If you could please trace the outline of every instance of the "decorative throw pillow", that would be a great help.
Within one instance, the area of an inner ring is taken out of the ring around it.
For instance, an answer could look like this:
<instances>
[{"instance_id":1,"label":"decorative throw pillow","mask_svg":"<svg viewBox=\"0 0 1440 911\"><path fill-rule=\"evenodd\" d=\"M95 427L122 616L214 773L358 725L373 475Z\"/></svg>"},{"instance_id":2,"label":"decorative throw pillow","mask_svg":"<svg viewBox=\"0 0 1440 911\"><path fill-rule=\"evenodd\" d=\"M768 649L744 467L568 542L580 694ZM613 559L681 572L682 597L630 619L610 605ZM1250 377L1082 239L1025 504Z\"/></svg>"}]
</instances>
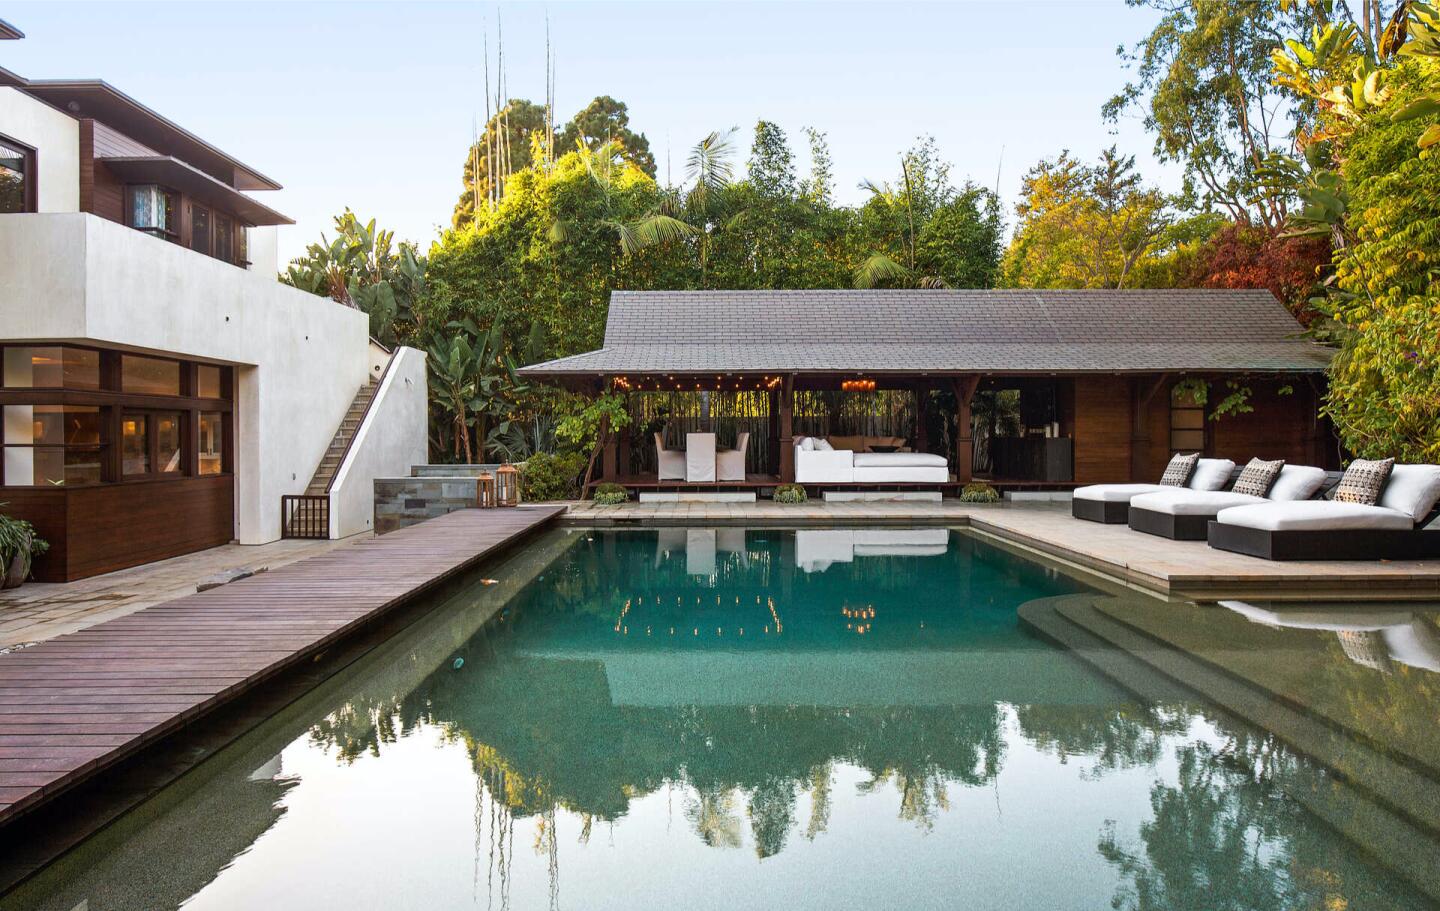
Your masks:
<instances>
[{"instance_id":1,"label":"decorative throw pillow","mask_svg":"<svg viewBox=\"0 0 1440 911\"><path fill-rule=\"evenodd\" d=\"M1355 503L1365 505L1375 505L1394 467L1394 458L1380 460L1355 460L1348 467L1334 491L1332 499L1337 502Z\"/></svg>"},{"instance_id":2,"label":"decorative throw pillow","mask_svg":"<svg viewBox=\"0 0 1440 911\"><path fill-rule=\"evenodd\" d=\"M1182 487L1186 486L1200 458L1199 452L1186 455L1177 454L1172 457L1159 482L1160 486Z\"/></svg>"},{"instance_id":3,"label":"decorative throw pillow","mask_svg":"<svg viewBox=\"0 0 1440 911\"><path fill-rule=\"evenodd\" d=\"M1263 461L1253 457L1242 471L1233 488L1232 492L1260 497L1265 497L1279 475L1285 464L1284 460Z\"/></svg>"},{"instance_id":4,"label":"decorative throw pillow","mask_svg":"<svg viewBox=\"0 0 1440 911\"><path fill-rule=\"evenodd\" d=\"M800 440L799 446L802 451L814 451L815 447L815 440L811 437L805 437Z\"/></svg>"},{"instance_id":5,"label":"decorative throw pillow","mask_svg":"<svg viewBox=\"0 0 1440 911\"><path fill-rule=\"evenodd\" d=\"M815 439L815 451L832 451L835 449L827 439Z\"/></svg>"}]
</instances>

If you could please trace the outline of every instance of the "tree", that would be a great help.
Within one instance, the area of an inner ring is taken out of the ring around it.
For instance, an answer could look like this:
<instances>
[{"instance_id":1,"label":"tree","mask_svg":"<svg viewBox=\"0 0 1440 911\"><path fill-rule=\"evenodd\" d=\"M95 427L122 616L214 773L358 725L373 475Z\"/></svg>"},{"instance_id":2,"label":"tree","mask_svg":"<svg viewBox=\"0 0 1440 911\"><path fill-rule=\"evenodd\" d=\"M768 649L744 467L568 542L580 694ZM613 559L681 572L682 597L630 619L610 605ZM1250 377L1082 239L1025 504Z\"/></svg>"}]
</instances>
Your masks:
<instances>
[{"instance_id":1,"label":"tree","mask_svg":"<svg viewBox=\"0 0 1440 911\"><path fill-rule=\"evenodd\" d=\"M462 190L453 212L452 225L458 229L474 222L478 201L480 208L503 191L503 178L530 163L533 139L544 135L547 122L545 107L523 99L512 99L484 125L484 131L471 145L467 153L462 173Z\"/></svg>"},{"instance_id":2,"label":"tree","mask_svg":"<svg viewBox=\"0 0 1440 911\"><path fill-rule=\"evenodd\" d=\"M505 354L499 326L493 326L483 334L470 319L450 322L444 331L435 333L430 340L427 352L427 366L432 405L446 417L453 456L459 461L472 464L485 461L488 420L508 414L515 398L527 391L516 375L513 361Z\"/></svg>"},{"instance_id":3,"label":"tree","mask_svg":"<svg viewBox=\"0 0 1440 911\"><path fill-rule=\"evenodd\" d=\"M1313 120L1314 105L1279 91L1272 79L1269 54L1287 39L1304 36L1323 16L1328 3L1287 0L1128 0L1132 5L1148 7L1163 15L1156 27L1132 49L1121 48L1120 55L1135 67L1135 79L1103 106L1104 117L1113 122L1133 107L1143 110L1145 127L1155 134L1155 153L1162 160L1183 164L1187 193L1205 207L1217 206L1235 221L1258 223L1276 231L1285 221L1290 197L1285 188L1261 181L1259 174L1269 156L1293 148L1293 134Z\"/></svg>"},{"instance_id":4,"label":"tree","mask_svg":"<svg viewBox=\"0 0 1440 911\"><path fill-rule=\"evenodd\" d=\"M334 218L336 237L332 242L323 233L319 244L309 244L304 255L292 260L280 281L364 311L370 318L370 335L382 343L391 346L412 336L417 328L416 304L426 290L426 260L417 254L414 243L394 243L393 232L379 229L374 219L363 225L348 207L343 214Z\"/></svg>"},{"instance_id":5,"label":"tree","mask_svg":"<svg viewBox=\"0 0 1440 911\"><path fill-rule=\"evenodd\" d=\"M1041 161L1026 174L1016 211L1020 221L1005 258L1005 282L1014 287L1094 288L1127 288L1133 271L1167 252L1161 242L1176 218L1170 201L1155 189L1144 186L1131 157L1120 156L1113 147L1104 151L1097 165L1087 167L1065 150L1055 159Z\"/></svg>"},{"instance_id":6,"label":"tree","mask_svg":"<svg viewBox=\"0 0 1440 911\"><path fill-rule=\"evenodd\" d=\"M571 149L580 144L597 151L604 143L615 142L622 151L623 156L652 178L656 175L655 163L648 140L643 133L635 133L629 127L628 109L625 104L605 94L596 97L568 123L563 128L557 140L559 149Z\"/></svg>"}]
</instances>

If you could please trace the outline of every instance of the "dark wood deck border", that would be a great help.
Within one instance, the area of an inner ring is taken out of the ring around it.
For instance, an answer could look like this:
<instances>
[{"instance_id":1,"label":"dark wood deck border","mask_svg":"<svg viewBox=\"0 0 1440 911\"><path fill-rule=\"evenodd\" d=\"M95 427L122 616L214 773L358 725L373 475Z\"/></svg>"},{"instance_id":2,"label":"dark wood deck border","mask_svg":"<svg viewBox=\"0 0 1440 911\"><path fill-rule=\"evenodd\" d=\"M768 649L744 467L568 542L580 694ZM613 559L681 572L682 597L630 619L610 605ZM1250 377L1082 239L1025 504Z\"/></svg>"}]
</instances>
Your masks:
<instances>
[{"instance_id":1,"label":"dark wood deck border","mask_svg":"<svg viewBox=\"0 0 1440 911\"><path fill-rule=\"evenodd\" d=\"M199 594L183 597L0 657L0 827L5 825L285 670L316 655L364 625L554 521L564 512L564 506L540 506L515 509L463 510Z\"/></svg>"}]
</instances>

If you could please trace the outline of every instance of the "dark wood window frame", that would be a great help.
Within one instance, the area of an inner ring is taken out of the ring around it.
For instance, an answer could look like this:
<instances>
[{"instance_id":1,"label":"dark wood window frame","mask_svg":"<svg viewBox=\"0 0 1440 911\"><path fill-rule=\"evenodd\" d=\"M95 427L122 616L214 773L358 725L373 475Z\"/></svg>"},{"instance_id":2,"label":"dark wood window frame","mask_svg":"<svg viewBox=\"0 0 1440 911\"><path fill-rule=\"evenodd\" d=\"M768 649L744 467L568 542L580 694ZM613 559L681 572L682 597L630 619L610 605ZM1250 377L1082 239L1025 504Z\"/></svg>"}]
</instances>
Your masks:
<instances>
[{"instance_id":1,"label":"dark wood window frame","mask_svg":"<svg viewBox=\"0 0 1440 911\"><path fill-rule=\"evenodd\" d=\"M33 213L38 211L38 151L33 147L0 132L0 141L9 146L21 152L24 157L24 164L25 170L21 213Z\"/></svg>"},{"instance_id":2,"label":"dark wood window frame","mask_svg":"<svg viewBox=\"0 0 1440 911\"><path fill-rule=\"evenodd\" d=\"M126 226L146 234L177 243L181 237L179 228L180 216L180 209L183 199L182 194L170 187L160 184L126 184L124 188L125 222ZM164 230L134 225L134 197L137 190L152 186L157 187L170 196L172 215L172 223Z\"/></svg>"},{"instance_id":3,"label":"dark wood window frame","mask_svg":"<svg viewBox=\"0 0 1440 911\"><path fill-rule=\"evenodd\" d=\"M1197 451L1204 455L1209 451L1210 441L1210 430L1207 404L1177 403L1174 397L1176 391L1172 388L1170 393L1169 412L1169 447L1172 452L1184 452ZM1175 423L1176 413L1199 413L1199 427L1177 427ZM1191 434L1199 432L1201 442L1201 446L1177 446L1176 441L1176 434Z\"/></svg>"},{"instance_id":4,"label":"dark wood window frame","mask_svg":"<svg viewBox=\"0 0 1440 911\"><path fill-rule=\"evenodd\" d=\"M99 390L33 386L6 388L0 373L0 405L59 405L98 406L101 410L101 485L124 483L147 483L188 478L225 476L234 474L234 368L226 365L206 365L220 367L220 399L199 396L198 362L157 355L141 354L180 363L180 396L122 392L121 358L126 352L92 346L64 344L58 347L97 351L101 357ZM181 416L181 471L166 473L158 470L158 438L152 430L147 431L147 445L150 449L150 472L128 475L123 472L122 423L126 414L175 413ZM199 425L201 412L221 413L221 470L218 475L199 475ZM89 449L93 447L66 447L59 444L31 444L36 449ZM54 347L28 343L0 345L0 359L5 348ZM0 487L7 487L3 462L0 458ZM14 486L34 490L28 483Z\"/></svg>"}]
</instances>

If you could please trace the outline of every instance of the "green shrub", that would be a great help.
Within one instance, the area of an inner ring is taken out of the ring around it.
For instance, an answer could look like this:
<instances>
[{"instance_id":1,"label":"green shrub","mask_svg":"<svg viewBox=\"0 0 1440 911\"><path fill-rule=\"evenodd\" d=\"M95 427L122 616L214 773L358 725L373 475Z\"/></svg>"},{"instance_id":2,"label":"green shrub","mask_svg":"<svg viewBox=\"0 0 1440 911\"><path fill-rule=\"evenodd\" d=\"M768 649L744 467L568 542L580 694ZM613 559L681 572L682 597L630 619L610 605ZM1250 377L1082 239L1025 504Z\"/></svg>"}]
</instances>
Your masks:
<instances>
[{"instance_id":1,"label":"green shrub","mask_svg":"<svg viewBox=\"0 0 1440 911\"><path fill-rule=\"evenodd\" d=\"M595 489L593 496L593 502L598 505L616 505L627 502L629 498L628 493L624 487L618 484L608 482L598 485Z\"/></svg>"},{"instance_id":2,"label":"green shrub","mask_svg":"<svg viewBox=\"0 0 1440 911\"><path fill-rule=\"evenodd\" d=\"M578 453L557 454L535 453L521 466L522 477L521 486L523 500L531 502L571 499L578 499L580 494L579 485L580 477L586 466L586 458Z\"/></svg>"},{"instance_id":3,"label":"green shrub","mask_svg":"<svg viewBox=\"0 0 1440 911\"><path fill-rule=\"evenodd\" d=\"M970 503L994 503L1000 501L1000 494L986 482L976 482L965 485L958 496L958 501Z\"/></svg>"},{"instance_id":4,"label":"green shrub","mask_svg":"<svg viewBox=\"0 0 1440 911\"><path fill-rule=\"evenodd\" d=\"M808 498L804 486L793 484L783 484L775 488L772 498L775 503L797 504L806 502Z\"/></svg>"}]
</instances>

